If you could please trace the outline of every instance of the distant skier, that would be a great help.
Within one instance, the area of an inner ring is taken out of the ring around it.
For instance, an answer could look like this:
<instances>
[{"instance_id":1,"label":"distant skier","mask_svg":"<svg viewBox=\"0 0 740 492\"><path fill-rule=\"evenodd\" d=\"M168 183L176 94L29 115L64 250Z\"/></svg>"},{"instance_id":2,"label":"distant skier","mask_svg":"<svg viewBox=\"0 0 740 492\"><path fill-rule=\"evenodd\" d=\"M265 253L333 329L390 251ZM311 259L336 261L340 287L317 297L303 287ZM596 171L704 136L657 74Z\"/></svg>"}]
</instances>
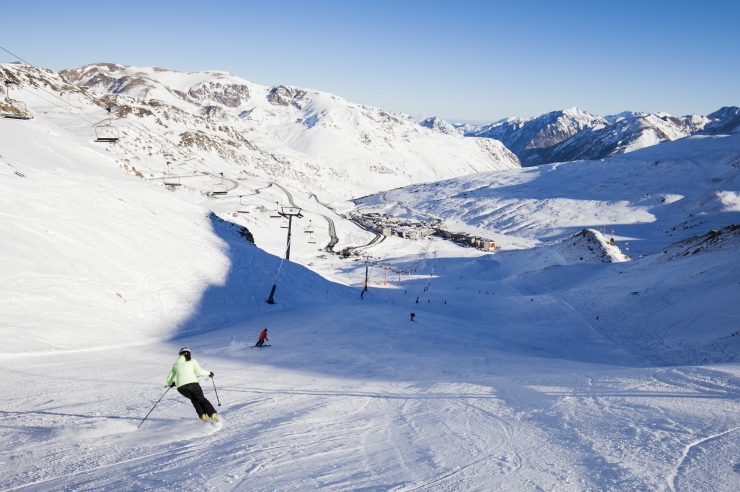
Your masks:
<instances>
[{"instance_id":1,"label":"distant skier","mask_svg":"<svg viewBox=\"0 0 740 492\"><path fill-rule=\"evenodd\" d=\"M267 329L265 328L260 332L259 339L255 346L259 347L263 346L264 342L269 340L267 337Z\"/></svg>"},{"instance_id":2,"label":"distant skier","mask_svg":"<svg viewBox=\"0 0 740 492\"><path fill-rule=\"evenodd\" d=\"M214 373L203 370L195 359L191 359L191 351L187 348L182 348L179 352L179 356L176 362L173 366L167 379L167 385L171 387L177 386L178 392L190 400L201 420L206 421L208 414L214 420L218 420L218 416L213 406L204 396L202 389L197 380L197 376L204 376L213 377Z\"/></svg>"},{"instance_id":3,"label":"distant skier","mask_svg":"<svg viewBox=\"0 0 740 492\"><path fill-rule=\"evenodd\" d=\"M415 317L415 313L410 313L410 321L412 321L413 322Z\"/></svg>"}]
</instances>

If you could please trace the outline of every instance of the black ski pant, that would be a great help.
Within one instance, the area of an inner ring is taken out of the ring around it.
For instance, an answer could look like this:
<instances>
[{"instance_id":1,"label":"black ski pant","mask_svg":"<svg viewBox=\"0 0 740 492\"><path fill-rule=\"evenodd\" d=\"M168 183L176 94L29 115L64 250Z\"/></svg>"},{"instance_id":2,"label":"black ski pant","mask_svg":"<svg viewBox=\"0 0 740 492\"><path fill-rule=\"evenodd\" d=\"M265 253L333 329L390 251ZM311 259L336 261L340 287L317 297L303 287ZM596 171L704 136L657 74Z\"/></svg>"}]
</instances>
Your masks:
<instances>
[{"instance_id":1,"label":"black ski pant","mask_svg":"<svg viewBox=\"0 0 740 492\"><path fill-rule=\"evenodd\" d=\"M256 344L255 346L257 347L261 347L264 343L265 340L259 340Z\"/></svg>"},{"instance_id":2,"label":"black ski pant","mask_svg":"<svg viewBox=\"0 0 740 492\"><path fill-rule=\"evenodd\" d=\"M199 416L204 415L204 414L209 416L217 412L216 411L210 402L205 398L200 384L196 382L194 383L189 383L177 388L178 392L190 400Z\"/></svg>"}]
</instances>

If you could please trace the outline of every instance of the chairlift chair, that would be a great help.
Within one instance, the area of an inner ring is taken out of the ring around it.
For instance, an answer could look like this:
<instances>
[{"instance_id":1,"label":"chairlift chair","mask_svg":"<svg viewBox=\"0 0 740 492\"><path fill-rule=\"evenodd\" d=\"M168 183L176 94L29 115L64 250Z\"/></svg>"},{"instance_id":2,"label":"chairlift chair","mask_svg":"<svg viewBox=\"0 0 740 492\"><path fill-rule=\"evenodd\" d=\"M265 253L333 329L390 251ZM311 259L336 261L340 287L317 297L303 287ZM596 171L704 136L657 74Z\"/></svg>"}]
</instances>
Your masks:
<instances>
[{"instance_id":1,"label":"chairlift chair","mask_svg":"<svg viewBox=\"0 0 740 492\"><path fill-rule=\"evenodd\" d=\"M316 244L317 241L315 237L314 239L312 232L310 236L309 235L308 243L311 244Z\"/></svg>"},{"instance_id":2,"label":"chairlift chair","mask_svg":"<svg viewBox=\"0 0 740 492\"><path fill-rule=\"evenodd\" d=\"M280 218L282 217L279 212L278 208L278 202L276 202L276 209L271 211L270 216L270 218Z\"/></svg>"},{"instance_id":3,"label":"chairlift chair","mask_svg":"<svg viewBox=\"0 0 740 492\"><path fill-rule=\"evenodd\" d=\"M169 168L171 163L167 161L167 172L164 177L163 180L165 186L181 186L180 177L171 173Z\"/></svg>"},{"instance_id":4,"label":"chairlift chair","mask_svg":"<svg viewBox=\"0 0 740 492\"><path fill-rule=\"evenodd\" d=\"M289 228L289 222L287 218L283 218L281 222L281 228Z\"/></svg>"},{"instance_id":5,"label":"chairlift chair","mask_svg":"<svg viewBox=\"0 0 740 492\"><path fill-rule=\"evenodd\" d=\"M237 206L237 213L249 213L250 209L248 205L244 204L242 201L243 196L239 196L239 203Z\"/></svg>"},{"instance_id":6,"label":"chairlift chair","mask_svg":"<svg viewBox=\"0 0 740 492\"><path fill-rule=\"evenodd\" d=\"M11 119L18 119L27 120L31 118L26 105L22 101L14 100L9 97L9 86L15 82L7 80L4 81L6 89L6 103L15 111L0 111L0 117Z\"/></svg>"},{"instance_id":7,"label":"chairlift chair","mask_svg":"<svg viewBox=\"0 0 740 492\"><path fill-rule=\"evenodd\" d=\"M221 174L221 183L212 185L212 189L211 191L212 195L226 195L228 192L228 187L223 183L224 177L223 178L223 173L219 173Z\"/></svg>"},{"instance_id":8,"label":"chairlift chair","mask_svg":"<svg viewBox=\"0 0 740 492\"><path fill-rule=\"evenodd\" d=\"M179 186L181 185L180 178L179 176L173 175L166 175L164 178L164 182L165 186Z\"/></svg>"},{"instance_id":9,"label":"chairlift chair","mask_svg":"<svg viewBox=\"0 0 740 492\"><path fill-rule=\"evenodd\" d=\"M216 184L212 185L212 195L225 195L228 193L228 189L226 185L224 184Z\"/></svg>"},{"instance_id":10,"label":"chairlift chair","mask_svg":"<svg viewBox=\"0 0 740 492\"><path fill-rule=\"evenodd\" d=\"M312 225L312 221L311 220L309 221L310 225L309 226L304 228L304 233L313 233L314 231L314 229Z\"/></svg>"},{"instance_id":11,"label":"chairlift chair","mask_svg":"<svg viewBox=\"0 0 740 492\"><path fill-rule=\"evenodd\" d=\"M111 114L111 108L107 106L106 110L108 114L108 123L100 124L95 126L96 139L95 142L116 142L120 139L120 135L117 128L112 125Z\"/></svg>"}]
</instances>

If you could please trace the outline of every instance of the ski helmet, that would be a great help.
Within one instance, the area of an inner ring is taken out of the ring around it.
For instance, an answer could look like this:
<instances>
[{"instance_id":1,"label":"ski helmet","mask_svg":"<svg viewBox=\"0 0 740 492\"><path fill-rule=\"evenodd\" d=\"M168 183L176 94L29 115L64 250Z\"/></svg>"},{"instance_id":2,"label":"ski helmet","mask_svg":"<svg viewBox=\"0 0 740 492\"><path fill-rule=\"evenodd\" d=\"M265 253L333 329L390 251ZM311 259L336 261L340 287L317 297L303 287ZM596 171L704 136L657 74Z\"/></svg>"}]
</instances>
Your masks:
<instances>
[{"instance_id":1,"label":"ski helmet","mask_svg":"<svg viewBox=\"0 0 740 492\"><path fill-rule=\"evenodd\" d=\"M190 351L187 347L182 347L184 348L181 348L178 355L183 355L188 354L189 356L191 352Z\"/></svg>"}]
</instances>

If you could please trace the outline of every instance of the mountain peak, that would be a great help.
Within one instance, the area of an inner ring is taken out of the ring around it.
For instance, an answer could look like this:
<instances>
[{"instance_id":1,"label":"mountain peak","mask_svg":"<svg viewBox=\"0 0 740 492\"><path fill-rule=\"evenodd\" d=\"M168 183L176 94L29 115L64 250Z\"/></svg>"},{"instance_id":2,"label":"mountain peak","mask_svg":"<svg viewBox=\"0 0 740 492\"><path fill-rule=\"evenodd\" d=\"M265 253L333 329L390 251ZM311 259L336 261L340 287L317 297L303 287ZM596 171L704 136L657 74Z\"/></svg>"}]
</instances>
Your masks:
<instances>
[{"instance_id":1,"label":"mountain peak","mask_svg":"<svg viewBox=\"0 0 740 492\"><path fill-rule=\"evenodd\" d=\"M446 121L437 117L429 117L419 122L420 126L427 128L437 133L459 136L463 136L463 132L456 128L452 125Z\"/></svg>"}]
</instances>

